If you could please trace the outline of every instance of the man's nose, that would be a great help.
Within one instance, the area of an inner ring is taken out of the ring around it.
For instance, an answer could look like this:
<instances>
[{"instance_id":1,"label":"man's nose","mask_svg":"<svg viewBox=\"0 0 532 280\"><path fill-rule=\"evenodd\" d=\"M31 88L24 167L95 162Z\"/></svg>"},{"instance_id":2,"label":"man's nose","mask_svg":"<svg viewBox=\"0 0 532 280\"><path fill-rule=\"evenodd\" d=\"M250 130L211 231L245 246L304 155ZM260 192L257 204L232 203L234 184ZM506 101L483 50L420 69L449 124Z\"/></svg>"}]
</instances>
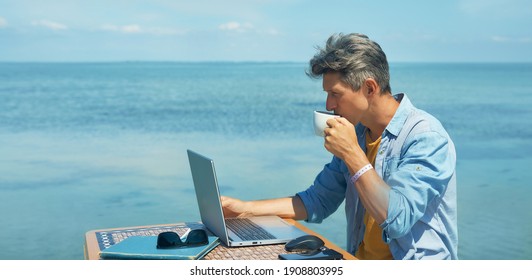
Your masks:
<instances>
[{"instance_id":1,"label":"man's nose","mask_svg":"<svg viewBox=\"0 0 532 280\"><path fill-rule=\"evenodd\" d=\"M333 111L336 107L336 103L334 99L328 95L326 101L326 110L329 111Z\"/></svg>"}]
</instances>

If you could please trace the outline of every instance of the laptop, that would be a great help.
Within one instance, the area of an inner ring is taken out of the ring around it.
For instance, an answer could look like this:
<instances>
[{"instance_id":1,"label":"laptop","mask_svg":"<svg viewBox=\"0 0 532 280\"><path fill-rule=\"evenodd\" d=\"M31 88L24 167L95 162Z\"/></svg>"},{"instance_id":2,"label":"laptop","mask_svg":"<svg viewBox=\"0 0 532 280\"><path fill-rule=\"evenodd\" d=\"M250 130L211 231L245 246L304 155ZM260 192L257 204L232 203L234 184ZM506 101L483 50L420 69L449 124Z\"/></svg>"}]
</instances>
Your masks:
<instances>
[{"instance_id":1,"label":"laptop","mask_svg":"<svg viewBox=\"0 0 532 280\"><path fill-rule=\"evenodd\" d=\"M285 243L300 236L308 234L290 224L277 216L258 216L246 218L225 218L223 212L221 202L219 189L213 160L188 149L187 151L202 223L228 247L264 245Z\"/></svg>"}]
</instances>

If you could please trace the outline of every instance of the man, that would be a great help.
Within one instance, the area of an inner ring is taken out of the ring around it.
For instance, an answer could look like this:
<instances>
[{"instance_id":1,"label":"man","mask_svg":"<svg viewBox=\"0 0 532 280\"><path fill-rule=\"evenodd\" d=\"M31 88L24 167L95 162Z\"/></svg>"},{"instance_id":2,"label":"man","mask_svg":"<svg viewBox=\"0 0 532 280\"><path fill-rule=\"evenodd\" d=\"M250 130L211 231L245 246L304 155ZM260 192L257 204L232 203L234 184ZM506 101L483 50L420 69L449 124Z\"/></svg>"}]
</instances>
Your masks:
<instances>
[{"instance_id":1,"label":"man","mask_svg":"<svg viewBox=\"0 0 532 280\"><path fill-rule=\"evenodd\" d=\"M389 83L389 68L386 56L378 44L361 34L332 35L324 46L310 61L309 76L323 79L323 88L327 95L326 107L341 117L328 120L325 132L324 147L333 154L333 159L317 176L312 186L292 197L255 201L244 201L227 197L221 199L227 216L275 215L318 223L336 211L344 198L347 222L348 250L360 259L457 259L457 242L456 184L455 173L456 155L453 142L438 120L427 113L414 107L406 94L392 95Z\"/></svg>"}]
</instances>

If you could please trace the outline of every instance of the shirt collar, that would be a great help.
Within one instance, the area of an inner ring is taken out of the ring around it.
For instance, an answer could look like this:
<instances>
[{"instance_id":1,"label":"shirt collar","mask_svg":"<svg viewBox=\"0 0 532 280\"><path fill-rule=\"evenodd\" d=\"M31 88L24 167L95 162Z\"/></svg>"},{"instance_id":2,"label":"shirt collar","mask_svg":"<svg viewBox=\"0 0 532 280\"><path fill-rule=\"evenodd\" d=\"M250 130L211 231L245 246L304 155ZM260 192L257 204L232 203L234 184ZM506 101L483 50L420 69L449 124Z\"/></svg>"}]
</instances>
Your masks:
<instances>
[{"instance_id":1,"label":"shirt collar","mask_svg":"<svg viewBox=\"0 0 532 280\"><path fill-rule=\"evenodd\" d=\"M389 124L387 126L385 130L397 137L406 120L410 113L414 108L412 104L407 95L403 93L400 93L392 96L401 103L400 104Z\"/></svg>"}]
</instances>

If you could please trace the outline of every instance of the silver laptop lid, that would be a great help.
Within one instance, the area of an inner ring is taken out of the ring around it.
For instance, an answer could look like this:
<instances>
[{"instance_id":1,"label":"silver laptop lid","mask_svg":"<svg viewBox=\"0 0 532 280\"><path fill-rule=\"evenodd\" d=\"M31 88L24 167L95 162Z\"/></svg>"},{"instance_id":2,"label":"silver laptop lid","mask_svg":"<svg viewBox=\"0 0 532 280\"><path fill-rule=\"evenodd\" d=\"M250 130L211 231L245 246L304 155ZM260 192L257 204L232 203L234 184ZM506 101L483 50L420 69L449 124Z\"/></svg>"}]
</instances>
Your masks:
<instances>
[{"instance_id":1,"label":"silver laptop lid","mask_svg":"<svg viewBox=\"0 0 532 280\"><path fill-rule=\"evenodd\" d=\"M230 244L225 224L216 174L213 160L208 158L193 151L187 150L194 185L202 222L211 232L217 236L226 244Z\"/></svg>"}]
</instances>

